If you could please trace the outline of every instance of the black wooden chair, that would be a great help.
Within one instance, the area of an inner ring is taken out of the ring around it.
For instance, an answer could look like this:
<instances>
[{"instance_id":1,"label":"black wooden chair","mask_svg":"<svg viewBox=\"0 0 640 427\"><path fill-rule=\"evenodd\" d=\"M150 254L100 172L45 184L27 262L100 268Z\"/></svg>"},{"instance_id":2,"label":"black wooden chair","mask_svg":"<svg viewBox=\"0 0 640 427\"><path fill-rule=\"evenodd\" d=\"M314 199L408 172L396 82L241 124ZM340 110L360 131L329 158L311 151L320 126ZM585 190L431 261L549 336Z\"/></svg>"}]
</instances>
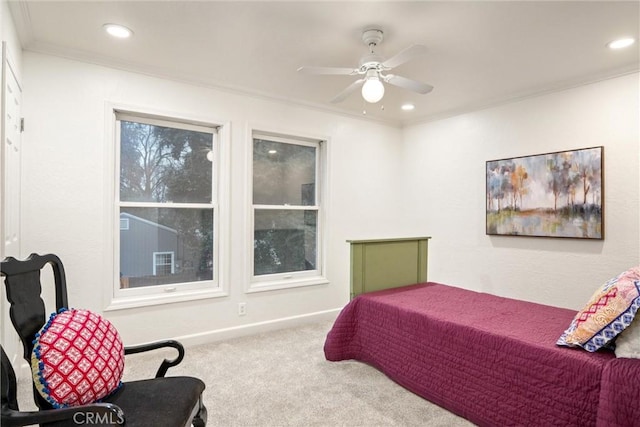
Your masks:
<instances>
[{"instance_id":1,"label":"black wooden chair","mask_svg":"<svg viewBox=\"0 0 640 427\"><path fill-rule=\"evenodd\" d=\"M206 385L201 380L186 376L164 377L168 369L179 364L184 356L184 348L178 341L167 340L131 347L125 347L124 354L134 354L167 347L177 350L178 355L174 360L163 359L154 379L124 382L122 387L99 403L58 409L53 408L34 387L34 399L39 411L20 411L17 402L15 373L3 348L2 357L1 426L19 426L37 424L49 426L75 426L90 421L91 425L162 426L172 427L187 426L202 427L206 425L207 413L201 397ZM68 307L66 284L64 269L59 257L52 254L44 255L32 254L26 259L21 261L9 256L2 261L0 271L5 280L7 298L10 304L10 318L23 344L25 360L30 364L34 338L46 322L45 304L41 296L42 285L40 279L41 270L48 264L52 267L55 285L56 310Z\"/></svg>"}]
</instances>

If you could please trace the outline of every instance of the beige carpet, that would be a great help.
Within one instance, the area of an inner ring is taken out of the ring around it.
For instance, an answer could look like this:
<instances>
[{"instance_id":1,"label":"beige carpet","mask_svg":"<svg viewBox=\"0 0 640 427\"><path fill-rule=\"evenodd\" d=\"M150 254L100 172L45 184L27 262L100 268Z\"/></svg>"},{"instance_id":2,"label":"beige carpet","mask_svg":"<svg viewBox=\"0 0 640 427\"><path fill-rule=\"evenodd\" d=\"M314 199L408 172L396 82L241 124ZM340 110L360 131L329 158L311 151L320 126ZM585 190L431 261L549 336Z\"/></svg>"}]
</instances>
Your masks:
<instances>
[{"instance_id":1,"label":"beige carpet","mask_svg":"<svg viewBox=\"0 0 640 427\"><path fill-rule=\"evenodd\" d=\"M444 427L471 426L469 422L407 391L370 366L355 361L329 362L324 359L323 348L324 339L331 326L331 322L321 322L273 332L186 348L186 358L181 365L169 371L169 375L192 375L203 379L207 386L204 397L208 412L208 426L266 426L440 426ZM124 380L147 378L154 375L161 354L153 354L127 356ZM20 383L20 402L28 400L28 385Z\"/></svg>"}]
</instances>

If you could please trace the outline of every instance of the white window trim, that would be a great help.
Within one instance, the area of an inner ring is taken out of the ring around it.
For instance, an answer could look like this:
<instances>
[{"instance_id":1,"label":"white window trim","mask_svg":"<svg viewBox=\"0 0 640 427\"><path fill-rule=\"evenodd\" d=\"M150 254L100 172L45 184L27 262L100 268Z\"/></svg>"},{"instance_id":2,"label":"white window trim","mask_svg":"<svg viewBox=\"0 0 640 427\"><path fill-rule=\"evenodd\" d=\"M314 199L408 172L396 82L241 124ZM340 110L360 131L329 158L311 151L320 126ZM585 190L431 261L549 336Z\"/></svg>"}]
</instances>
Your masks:
<instances>
[{"instance_id":1,"label":"white window trim","mask_svg":"<svg viewBox=\"0 0 640 427\"><path fill-rule=\"evenodd\" d=\"M247 165L246 230L246 260L245 264L247 275L245 293L252 293L284 289L328 284L326 269L327 215L327 190L329 186L328 171L329 138L325 137L309 135L304 132L293 132L271 131L264 127L248 127L247 133L246 158ZM282 209L281 205L253 205L253 142L255 138L279 142L317 147L316 188L316 200L321 202L313 206L287 206L287 209L317 210L317 268L313 270L262 275L254 276L254 213L256 208L263 209Z\"/></svg>"},{"instance_id":2,"label":"white window trim","mask_svg":"<svg viewBox=\"0 0 640 427\"><path fill-rule=\"evenodd\" d=\"M230 269L229 254L230 243L229 238L230 164L230 122L172 112L158 110L151 107L142 107L105 102L105 142L104 146L105 172L106 218L104 231L105 239L105 249L109 255L105 263L104 294L104 311L109 311L213 298L229 296L227 281ZM176 286L171 284L154 286L152 294L134 289L120 290L118 269L119 245L119 218L117 213L119 200L117 182L119 163L116 137L117 127L116 112L120 115L131 114L137 119L145 117L145 122L157 118L163 121L178 122L189 128L203 126L214 127L218 130L214 134L214 164L216 164L213 193L218 206L214 210L214 233L217 237L214 241L214 280ZM130 292L121 293L116 290Z\"/></svg>"}]
</instances>

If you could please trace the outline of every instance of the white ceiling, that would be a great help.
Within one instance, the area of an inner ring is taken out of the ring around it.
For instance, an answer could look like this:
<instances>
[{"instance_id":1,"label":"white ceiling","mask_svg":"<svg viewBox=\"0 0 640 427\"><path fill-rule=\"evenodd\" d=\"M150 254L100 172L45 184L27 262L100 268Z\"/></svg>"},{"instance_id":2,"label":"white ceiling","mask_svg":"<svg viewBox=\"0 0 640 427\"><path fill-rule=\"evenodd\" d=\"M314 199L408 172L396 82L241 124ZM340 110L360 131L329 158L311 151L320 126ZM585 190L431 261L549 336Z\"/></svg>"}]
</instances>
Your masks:
<instances>
[{"instance_id":1,"label":"white ceiling","mask_svg":"<svg viewBox=\"0 0 640 427\"><path fill-rule=\"evenodd\" d=\"M197 1L12 1L10 8L24 49L54 54L180 80L235 90L358 115L366 108L367 116L396 124L404 124L446 116L544 92L582 84L639 70L639 43L623 51L610 51L605 44L622 36L639 37L640 1L592 1L365 1L343 2L317 1ZM434 85L433 93L421 95L388 85L384 99L379 104L365 104L357 92L340 104L330 104L330 100L354 80L352 76L316 76L299 74L296 70L303 65L343 67L357 67L359 58L368 50L361 40L361 30L378 25L384 32L384 40L376 50L387 58L412 44L424 44L428 49L426 55L393 69L393 73ZM104 23L121 23L135 32L130 40L112 40L101 30ZM415 103L415 111L407 113L398 108L405 102Z\"/></svg>"}]
</instances>

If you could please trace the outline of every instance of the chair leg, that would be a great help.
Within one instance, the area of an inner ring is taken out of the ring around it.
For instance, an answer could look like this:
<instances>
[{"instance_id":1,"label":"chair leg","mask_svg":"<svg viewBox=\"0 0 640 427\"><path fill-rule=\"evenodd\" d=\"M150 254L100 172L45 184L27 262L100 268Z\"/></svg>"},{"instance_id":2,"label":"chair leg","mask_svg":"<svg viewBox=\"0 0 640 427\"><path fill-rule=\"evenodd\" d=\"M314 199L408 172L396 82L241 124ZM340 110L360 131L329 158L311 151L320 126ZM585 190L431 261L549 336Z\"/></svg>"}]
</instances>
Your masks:
<instances>
[{"instance_id":1,"label":"chair leg","mask_svg":"<svg viewBox=\"0 0 640 427\"><path fill-rule=\"evenodd\" d=\"M192 421L192 426L195 427L205 427L207 422L207 410L201 400L200 404L200 408L198 412L195 416Z\"/></svg>"}]
</instances>

